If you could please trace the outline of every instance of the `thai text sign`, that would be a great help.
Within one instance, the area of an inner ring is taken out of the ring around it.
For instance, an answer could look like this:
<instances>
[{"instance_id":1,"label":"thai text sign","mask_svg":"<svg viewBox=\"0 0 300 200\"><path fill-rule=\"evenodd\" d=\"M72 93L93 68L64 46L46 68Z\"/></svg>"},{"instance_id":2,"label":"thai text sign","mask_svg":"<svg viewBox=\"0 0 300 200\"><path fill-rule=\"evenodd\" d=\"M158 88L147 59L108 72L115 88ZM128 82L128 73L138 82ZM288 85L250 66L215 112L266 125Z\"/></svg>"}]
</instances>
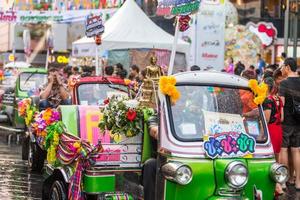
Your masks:
<instances>
[{"instance_id":1,"label":"thai text sign","mask_svg":"<svg viewBox=\"0 0 300 200\"><path fill-rule=\"evenodd\" d=\"M158 0L158 3L157 10L156 14L161 16L168 15L187 15L198 10L199 9L200 1L201 0Z\"/></svg>"},{"instance_id":2,"label":"thai text sign","mask_svg":"<svg viewBox=\"0 0 300 200\"><path fill-rule=\"evenodd\" d=\"M213 159L219 157L240 157L245 156L248 154L252 154L255 152L256 140L246 132L243 120L240 115L211 112L204 111L205 123L205 130L207 134L204 138L204 150L207 156Z\"/></svg>"},{"instance_id":3,"label":"thai text sign","mask_svg":"<svg viewBox=\"0 0 300 200\"><path fill-rule=\"evenodd\" d=\"M88 15L86 21L85 25L86 27L86 36L89 37L93 37L97 35L101 35L104 31L104 27L103 22L101 16L102 15L95 15L91 14L93 15Z\"/></svg>"}]
</instances>

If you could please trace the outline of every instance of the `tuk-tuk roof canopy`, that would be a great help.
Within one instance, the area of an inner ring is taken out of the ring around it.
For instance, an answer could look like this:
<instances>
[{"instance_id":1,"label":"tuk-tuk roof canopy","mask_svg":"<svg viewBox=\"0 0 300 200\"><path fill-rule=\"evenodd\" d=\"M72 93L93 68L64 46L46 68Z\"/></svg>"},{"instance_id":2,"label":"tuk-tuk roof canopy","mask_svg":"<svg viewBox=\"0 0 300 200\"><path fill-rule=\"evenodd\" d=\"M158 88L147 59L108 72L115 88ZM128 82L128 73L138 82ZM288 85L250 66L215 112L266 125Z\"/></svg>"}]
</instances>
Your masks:
<instances>
[{"instance_id":1,"label":"tuk-tuk roof canopy","mask_svg":"<svg viewBox=\"0 0 300 200\"><path fill-rule=\"evenodd\" d=\"M175 74L174 76L176 77L177 83L190 83L208 85L219 85L233 87L244 87L248 88L248 80L240 76L238 76L226 73L221 72L201 71L188 71L190 72L186 72Z\"/></svg>"}]
</instances>

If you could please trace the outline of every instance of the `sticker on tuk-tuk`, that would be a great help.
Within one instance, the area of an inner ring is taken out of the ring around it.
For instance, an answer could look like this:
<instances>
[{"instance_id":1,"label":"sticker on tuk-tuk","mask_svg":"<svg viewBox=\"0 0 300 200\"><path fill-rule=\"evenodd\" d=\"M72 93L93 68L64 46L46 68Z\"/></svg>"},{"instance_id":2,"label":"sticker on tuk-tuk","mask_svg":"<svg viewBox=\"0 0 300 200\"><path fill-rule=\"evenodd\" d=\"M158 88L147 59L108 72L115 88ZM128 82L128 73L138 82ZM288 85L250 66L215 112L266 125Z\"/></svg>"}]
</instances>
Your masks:
<instances>
[{"instance_id":1,"label":"sticker on tuk-tuk","mask_svg":"<svg viewBox=\"0 0 300 200\"><path fill-rule=\"evenodd\" d=\"M249 154L253 154L255 150L256 143L255 139L251 136L247 134L243 120L241 116L237 114L221 113L212 112L204 111L205 125L205 130L207 134L203 137L204 141L203 147L205 152L208 157L213 159L217 158L238 157L242 157Z\"/></svg>"}]
</instances>

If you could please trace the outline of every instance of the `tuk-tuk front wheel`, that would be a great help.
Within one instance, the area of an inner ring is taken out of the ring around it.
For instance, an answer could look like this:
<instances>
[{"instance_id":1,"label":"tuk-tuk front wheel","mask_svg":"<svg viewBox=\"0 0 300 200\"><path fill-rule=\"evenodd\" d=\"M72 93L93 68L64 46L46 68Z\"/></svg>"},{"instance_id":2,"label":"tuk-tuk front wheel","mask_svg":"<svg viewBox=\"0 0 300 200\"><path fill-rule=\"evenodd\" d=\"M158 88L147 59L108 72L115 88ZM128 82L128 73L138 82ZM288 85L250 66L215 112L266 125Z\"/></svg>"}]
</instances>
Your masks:
<instances>
[{"instance_id":1,"label":"tuk-tuk front wheel","mask_svg":"<svg viewBox=\"0 0 300 200\"><path fill-rule=\"evenodd\" d=\"M29 151L30 137L25 135L22 140L22 160L28 160Z\"/></svg>"},{"instance_id":2,"label":"tuk-tuk front wheel","mask_svg":"<svg viewBox=\"0 0 300 200\"><path fill-rule=\"evenodd\" d=\"M63 181L59 180L55 180L57 181L54 181L51 187L50 192L50 200L67 200L67 192L66 187Z\"/></svg>"},{"instance_id":3,"label":"tuk-tuk front wheel","mask_svg":"<svg viewBox=\"0 0 300 200\"><path fill-rule=\"evenodd\" d=\"M28 159L28 163L31 170L37 172L41 172L43 168L44 164L45 157L46 157L45 153L37 144L33 142L29 142Z\"/></svg>"}]
</instances>

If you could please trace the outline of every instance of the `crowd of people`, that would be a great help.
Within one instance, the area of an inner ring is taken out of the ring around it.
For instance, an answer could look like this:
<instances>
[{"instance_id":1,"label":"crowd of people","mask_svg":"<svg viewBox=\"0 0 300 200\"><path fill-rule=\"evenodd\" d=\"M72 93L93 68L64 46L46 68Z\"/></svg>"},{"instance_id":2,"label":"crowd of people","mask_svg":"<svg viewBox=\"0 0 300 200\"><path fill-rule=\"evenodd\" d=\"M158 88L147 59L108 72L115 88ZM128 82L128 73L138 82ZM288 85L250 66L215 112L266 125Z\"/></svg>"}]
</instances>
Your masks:
<instances>
[{"instance_id":1,"label":"crowd of people","mask_svg":"<svg viewBox=\"0 0 300 200\"><path fill-rule=\"evenodd\" d=\"M268 85L268 94L263 104L264 114L267 122L271 140L277 162L281 163L287 166L289 170L289 181L284 185L276 185L276 192L279 196L284 193L283 190L286 189L296 188L298 194L300 191L300 78L296 60L292 58L286 58L286 56L283 52L281 65L273 64L267 66L259 53L257 56L257 66L252 65L247 67L239 61L234 65L233 59L229 58L227 61L227 66L221 71L244 77L247 79L255 79Z\"/></svg>"}]
</instances>

